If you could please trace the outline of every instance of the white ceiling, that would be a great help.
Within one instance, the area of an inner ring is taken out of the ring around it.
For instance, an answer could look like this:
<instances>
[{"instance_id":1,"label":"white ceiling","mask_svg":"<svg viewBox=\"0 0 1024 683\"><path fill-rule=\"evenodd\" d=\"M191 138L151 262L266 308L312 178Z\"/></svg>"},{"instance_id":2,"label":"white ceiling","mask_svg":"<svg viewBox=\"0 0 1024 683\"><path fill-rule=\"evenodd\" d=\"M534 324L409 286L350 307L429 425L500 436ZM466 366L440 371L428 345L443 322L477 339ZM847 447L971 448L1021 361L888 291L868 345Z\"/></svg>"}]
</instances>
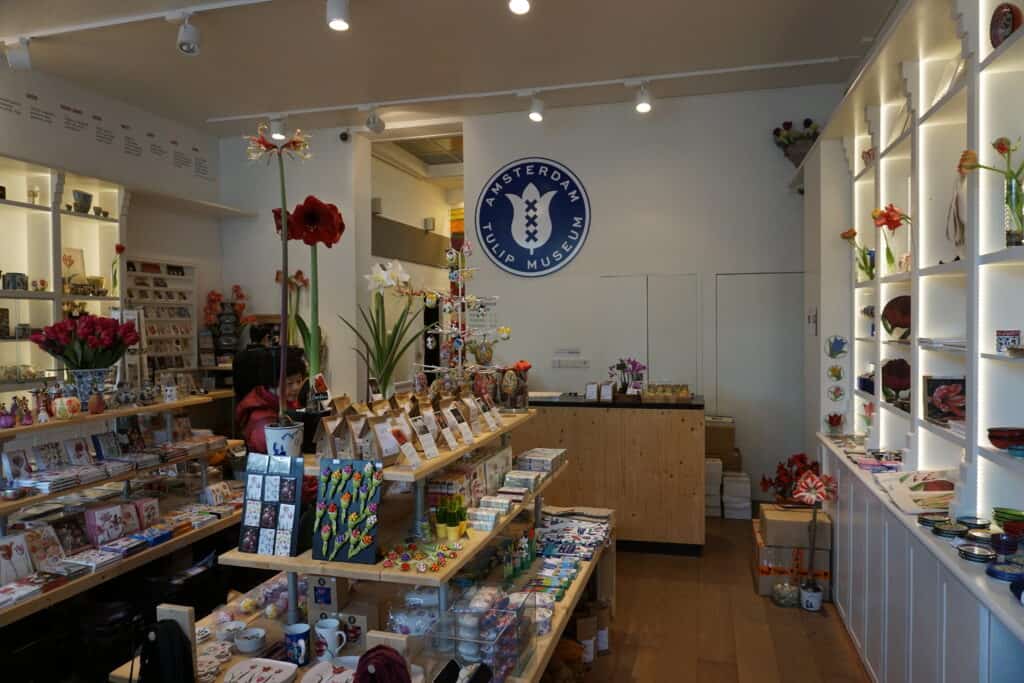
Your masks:
<instances>
[{"instance_id":1,"label":"white ceiling","mask_svg":"<svg viewBox=\"0 0 1024 683\"><path fill-rule=\"evenodd\" d=\"M160 19L33 39L31 46L33 67L149 110L224 135L250 130L256 121L208 124L210 118L254 113L544 86L649 75L843 57L834 63L658 81L650 87L657 97L847 81L895 0L734 0L730 3L687 0L533 0L533 10L523 17L510 14L505 0L351 0L351 31L334 33L325 25L324 0L274 0L270 3L198 13L193 20L202 32L202 55L192 58L179 55L174 48L176 27ZM195 4L195 0L3 0L0 4L0 32L18 36L55 27ZM524 109L528 106L520 97L507 96L385 108L380 113L390 122ZM547 107L629 100L633 93L619 85L545 93ZM288 124L311 127L361 124L366 112L350 111L295 117Z\"/></svg>"}]
</instances>

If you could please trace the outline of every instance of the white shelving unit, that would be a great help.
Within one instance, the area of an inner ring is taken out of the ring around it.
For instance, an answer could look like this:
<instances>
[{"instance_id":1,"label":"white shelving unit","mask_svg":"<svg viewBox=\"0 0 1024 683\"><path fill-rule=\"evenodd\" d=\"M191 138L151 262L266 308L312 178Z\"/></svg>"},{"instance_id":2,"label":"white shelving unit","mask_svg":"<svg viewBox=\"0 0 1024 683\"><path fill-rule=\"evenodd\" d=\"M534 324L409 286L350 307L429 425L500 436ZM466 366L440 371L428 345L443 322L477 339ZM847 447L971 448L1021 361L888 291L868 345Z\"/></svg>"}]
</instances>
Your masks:
<instances>
[{"instance_id":1,"label":"white shelving unit","mask_svg":"<svg viewBox=\"0 0 1024 683\"><path fill-rule=\"evenodd\" d=\"M877 406L867 446L907 449L906 469L957 469L961 475L951 514L991 517L994 506L1024 509L1024 462L988 443L988 428L1024 425L1024 360L995 353L995 330L1024 329L1024 246L1007 247L1003 225L1003 186L997 174L976 170L959 182L957 167L963 149L976 150L983 165L1002 165L990 142L1001 135L1015 141L1024 136L1024 120L1019 113L1024 96L1024 28L993 50L988 27L998 0L903 0L888 19L862 68L807 158L833 159L837 147L845 156L844 182L816 181L807 160L802 175L808 204L851 207L841 220L804 226L822 246L822 273L830 254L842 253L851 270L845 283L841 274L821 285L820 299L835 301L836 291L846 293L850 318L823 328L822 335L846 334L852 341L847 430L864 432L863 410L868 402ZM968 590L940 589L942 566L961 562L938 553L935 544L917 544L911 551L888 542L894 532L873 496L879 493L869 475L835 505L837 536L837 586L851 578L841 576L847 558L868 557L866 572L856 572L840 611L874 680L1018 681L1024 666L1024 607L1014 614L992 596L1009 592L1005 585L971 570L950 572L951 585L959 581ZM965 377L964 435L927 419L925 377ZM897 262L908 253L904 268L887 268L884 243L870 216L872 209L893 203L913 217L913 228L901 227L890 240ZM909 413L885 402L880 374L884 361L906 359L911 369ZM895 343L880 323L884 305L900 294L912 297L911 334L906 343ZM876 250L876 279L864 283L839 232L853 226L863 244ZM963 238L947 223L957 185L962 187ZM874 365L876 396L855 390L857 376ZM902 593L912 596L901 614L885 607ZM963 351L921 340L965 339ZM917 626L934 610L939 632ZM953 655L949 642L970 643L970 649ZM871 149L882 152L866 165L861 153ZM873 600L880 592L883 603L875 610ZM874 305L873 319L860 311ZM1024 152L1016 152L1015 165L1024 160ZM934 596L938 607L923 604Z\"/></svg>"}]
</instances>

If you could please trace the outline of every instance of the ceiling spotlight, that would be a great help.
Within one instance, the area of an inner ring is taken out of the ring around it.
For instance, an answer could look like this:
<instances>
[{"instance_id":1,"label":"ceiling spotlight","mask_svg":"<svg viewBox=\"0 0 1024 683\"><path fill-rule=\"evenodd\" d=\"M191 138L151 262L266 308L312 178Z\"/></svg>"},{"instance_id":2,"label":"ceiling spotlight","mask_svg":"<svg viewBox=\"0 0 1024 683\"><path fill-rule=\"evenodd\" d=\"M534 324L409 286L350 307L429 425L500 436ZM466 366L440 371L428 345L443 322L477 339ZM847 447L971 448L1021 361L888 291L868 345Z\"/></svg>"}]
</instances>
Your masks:
<instances>
[{"instance_id":1,"label":"ceiling spotlight","mask_svg":"<svg viewBox=\"0 0 1024 683\"><path fill-rule=\"evenodd\" d=\"M636 112L643 114L649 113L652 109L652 98L645 84L642 84L637 92L635 107Z\"/></svg>"},{"instance_id":2,"label":"ceiling spotlight","mask_svg":"<svg viewBox=\"0 0 1024 683\"><path fill-rule=\"evenodd\" d=\"M542 122L544 118L544 101L537 97L533 97L530 110L528 116L531 121L537 123Z\"/></svg>"},{"instance_id":3,"label":"ceiling spotlight","mask_svg":"<svg viewBox=\"0 0 1024 683\"><path fill-rule=\"evenodd\" d=\"M510 11L517 15L524 15L530 11L530 4L529 0L509 0L508 5Z\"/></svg>"},{"instance_id":4,"label":"ceiling spotlight","mask_svg":"<svg viewBox=\"0 0 1024 683\"><path fill-rule=\"evenodd\" d=\"M198 28L190 23L190 15L186 14L178 30L177 41L177 47L178 51L187 56L196 56L200 54L200 32Z\"/></svg>"},{"instance_id":5,"label":"ceiling spotlight","mask_svg":"<svg viewBox=\"0 0 1024 683\"><path fill-rule=\"evenodd\" d=\"M349 18L349 0L327 0L326 5L326 18L329 28L336 31L346 31L350 29Z\"/></svg>"},{"instance_id":6,"label":"ceiling spotlight","mask_svg":"<svg viewBox=\"0 0 1024 683\"><path fill-rule=\"evenodd\" d=\"M31 70L31 62L29 50L29 38L22 37L14 41L6 42L4 45L6 60L9 67L13 70Z\"/></svg>"},{"instance_id":7,"label":"ceiling spotlight","mask_svg":"<svg viewBox=\"0 0 1024 683\"><path fill-rule=\"evenodd\" d=\"M270 131L271 129L270 137L274 140L281 141L285 140L287 136L284 132L284 124L283 119L279 117L270 119Z\"/></svg>"},{"instance_id":8,"label":"ceiling spotlight","mask_svg":"<svg viewBox=\"0 0 1024 683\"><path fill-rule=\"evenodd\" d=\"M385 122L378 114L376 109L371 109L366 121L366 128L375 134L380 134L385 130L386 126Z\"/></svg>"}]
</instances>

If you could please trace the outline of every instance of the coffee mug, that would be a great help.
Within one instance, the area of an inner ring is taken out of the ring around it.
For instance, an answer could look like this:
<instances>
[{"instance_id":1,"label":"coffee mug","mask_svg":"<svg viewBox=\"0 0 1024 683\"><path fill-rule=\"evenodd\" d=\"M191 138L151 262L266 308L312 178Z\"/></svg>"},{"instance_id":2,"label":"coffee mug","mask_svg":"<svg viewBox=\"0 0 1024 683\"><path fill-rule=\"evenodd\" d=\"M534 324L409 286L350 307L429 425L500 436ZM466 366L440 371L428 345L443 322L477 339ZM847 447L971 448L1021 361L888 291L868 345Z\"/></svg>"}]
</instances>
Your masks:
<instances>
[{"instance_id":1,"label":"coffee mug","mask_svg":"<svg viewBox=\"0 0 1024 683\"><path fill-rule=\"evenodd\" d=\"M283 628L286 639L286 654L288 661L300 667L307 665L309 661L310 633L310 628L308 624L301 623L296 623Z\"/></svg>"},{"instance_id":2,"label":"coffee mug","mask_svg":"<svg viewBox=\"0 0 1024 683\"><path fill-rule=\"evenodd\" d=\"M340 629L340 623L338 619L328 618L317 621L314 629L316 634L315 647L315 654L320 661L328 661L334 658L345 645L347 641L346 633Z\"/></svg>"}]
</instances>

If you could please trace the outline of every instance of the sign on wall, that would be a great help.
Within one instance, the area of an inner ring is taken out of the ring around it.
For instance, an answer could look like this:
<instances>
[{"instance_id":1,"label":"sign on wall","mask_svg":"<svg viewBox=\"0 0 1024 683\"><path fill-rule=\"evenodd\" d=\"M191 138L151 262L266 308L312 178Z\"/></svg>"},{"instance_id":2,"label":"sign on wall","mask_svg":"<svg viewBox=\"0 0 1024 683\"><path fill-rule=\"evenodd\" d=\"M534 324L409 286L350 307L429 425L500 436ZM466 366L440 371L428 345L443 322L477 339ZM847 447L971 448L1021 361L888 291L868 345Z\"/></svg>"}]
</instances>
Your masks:
<instances>
[{"instance_id":1,"label":"sign on wall","mask_svg":"<svg viewBox=\"0 0 1024 683\"><path fill-rule=\"evenodd\" d=\"M492 175L480 193L476 207L476 222L479 245L495 265L510 274L526 277L538 277L548 275L563 268L574 259L583 246L589 231L591 210L587 192L575 174L561 163L541 157L529 157L510 162Z\"/></svg>"}]
</instances>

